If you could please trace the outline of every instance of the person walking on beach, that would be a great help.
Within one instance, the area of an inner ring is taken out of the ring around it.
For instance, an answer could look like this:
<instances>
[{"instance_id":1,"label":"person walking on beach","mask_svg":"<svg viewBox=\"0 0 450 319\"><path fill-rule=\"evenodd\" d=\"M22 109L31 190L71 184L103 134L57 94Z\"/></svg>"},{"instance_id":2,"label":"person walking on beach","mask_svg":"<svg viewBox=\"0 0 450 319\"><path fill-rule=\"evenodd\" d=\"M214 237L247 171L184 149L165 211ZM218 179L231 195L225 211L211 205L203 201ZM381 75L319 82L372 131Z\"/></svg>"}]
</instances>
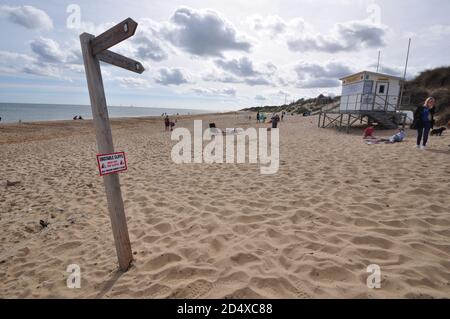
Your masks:
<instances>
[{"instance_id":1,"label":"person walking on beach","mask_svg":"<svg viewBox=\"0 0 450 319\"><path fill-rule=\"evenodd\" d=\"M417 129L417 143L416 148L421 148L419 149L425 150L427 143L430 131L434 124L434 115L435 111L434 107L435 103L435 99L433 97L429 97L424 102L423 106L418 106L414 114L413 128Z\"/></svg>"},{"instance_id":2,"label":"person walking on beach","mask_svg":"<svg viewBox=\"0 0 450 319\"><path fill-rule=\"evenodd\" d=\"M276 115L272 116L271 121L272 119L272 128L277 128L278 124L279 120L280 122L280 116L278 114L274 114Z\"/></svg>"},{"instance_id":3,"label":"person walking on beach","mask_svg":"<svg viewBox=\"0 0 450 319\"><path fill-rule=\"evenodd\" d=\"M260 115L260 121L261 123L265 123L266 119L266 115L263 111Z\"/></svg>"},{"instance_id":4,"label":"person walking on beach","mask_svg":"<svg viewBox=\"0 0 450 319\"><path fill-rule=\"evenodd\" d=\"M169 131L170 129L170 120L168 115L166 115L164 122L165 120L165 131Z\"/></svg>"},{"instance_id":5,"label":"person walking on beach","mask_svg":"<svg viewBox=\"0 0 450 319\"><path fill-rule=\"evenodd\" d=\"M260 123L260 114L258 110L256 117L257 121L257 123Z\"/></svg>"}]
</instances>

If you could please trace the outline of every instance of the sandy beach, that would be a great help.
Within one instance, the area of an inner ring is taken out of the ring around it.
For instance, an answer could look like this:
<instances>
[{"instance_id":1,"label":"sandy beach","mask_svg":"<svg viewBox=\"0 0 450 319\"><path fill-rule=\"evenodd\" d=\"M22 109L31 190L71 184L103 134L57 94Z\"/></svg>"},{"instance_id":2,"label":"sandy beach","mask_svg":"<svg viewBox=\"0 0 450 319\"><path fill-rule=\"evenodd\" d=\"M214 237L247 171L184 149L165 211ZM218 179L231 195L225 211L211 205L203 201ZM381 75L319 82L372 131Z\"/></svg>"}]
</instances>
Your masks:
<instances>
[{"instance_id":1,"label":"sandy beach","mask_svg":"<svg viewBox=\"0 0 450 319\"><path fill-rule=\"evenodd\" d=\"M95 158L97 147L91 121L75 121L0 125L0 298L430 298L450 298L450 140L449 136L431 137L428 151L415 150L415 132L408 130L406 142L394 145L365 145L359 129L347 134L332 129L318 129L316 117L289 116L280 126L280 169L277 175L262 175L256 164L173 164L170 155L173 144L160 118L120 119L111 121L116 151L126 151L129 169L120 176L134 260L132 267L125 273L119 272L102 179L99 175ZM176 125L192 130L194 118L216 123L218 127L249 127L257 124L232 114L181 117ZM382 278L381 289L368 289L366 267L372 264L380 265ZM81 289L68 289L66 267L77 263L81 268ZM378 136L390 136L394 131L376 131ZM39 220L49 222L48 227L41 228ZM19 183L7 186L7 181Z\"/></svg>"}]
</instances>

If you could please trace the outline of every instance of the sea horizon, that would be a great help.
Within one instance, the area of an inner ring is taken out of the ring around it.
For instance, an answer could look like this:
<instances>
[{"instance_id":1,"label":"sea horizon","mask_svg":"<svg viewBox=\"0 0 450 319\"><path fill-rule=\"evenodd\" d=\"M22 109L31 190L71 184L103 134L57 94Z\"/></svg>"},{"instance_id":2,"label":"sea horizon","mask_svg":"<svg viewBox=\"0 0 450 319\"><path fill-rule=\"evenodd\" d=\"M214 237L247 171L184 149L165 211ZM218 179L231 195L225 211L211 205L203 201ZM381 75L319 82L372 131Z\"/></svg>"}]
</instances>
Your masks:
<instances>
[{"instance_id":1,"label":"sea horizon","mask_svg":"<svg viewBox=\"0 0 450 319\"><path fill-rule=\"evenodd\" d=\"M33 103L0 102L0 113L1 123L33 122L48 121L71 120L76 116L80 116L84 119L92 119L91 105L63 104ZM162 116L163 114L174 115L186 115L214 113L211 111L196 109L174 108L140 107L142 106L108 106L109 118L128 118L154 116Z\"/></svg>"}]
</instances>

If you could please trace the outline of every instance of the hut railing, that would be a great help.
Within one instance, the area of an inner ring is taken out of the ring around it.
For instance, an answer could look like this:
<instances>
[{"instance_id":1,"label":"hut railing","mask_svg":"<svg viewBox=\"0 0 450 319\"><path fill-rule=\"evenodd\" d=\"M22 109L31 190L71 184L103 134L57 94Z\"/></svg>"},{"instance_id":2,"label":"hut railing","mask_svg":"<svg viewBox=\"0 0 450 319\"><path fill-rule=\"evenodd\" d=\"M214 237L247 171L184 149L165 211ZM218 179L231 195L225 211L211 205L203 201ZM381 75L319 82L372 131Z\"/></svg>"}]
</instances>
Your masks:
<instances>
[{"instance_id":1,"label":"hut railing","mask_svg":"<svg viewBox=\"0 0 450 319\"><path fill-rule=\"evenodd\" d=\"M404 103L399 103L399 95L381 95L370 93L368 94L361 94L342 96L341 98L340 112L347 113L370 112L394 112L398 111L400 107ZM345 109L341 108L345 104ZM347 99L342 102L343 99Z\"/></svg>"}]
</instances>

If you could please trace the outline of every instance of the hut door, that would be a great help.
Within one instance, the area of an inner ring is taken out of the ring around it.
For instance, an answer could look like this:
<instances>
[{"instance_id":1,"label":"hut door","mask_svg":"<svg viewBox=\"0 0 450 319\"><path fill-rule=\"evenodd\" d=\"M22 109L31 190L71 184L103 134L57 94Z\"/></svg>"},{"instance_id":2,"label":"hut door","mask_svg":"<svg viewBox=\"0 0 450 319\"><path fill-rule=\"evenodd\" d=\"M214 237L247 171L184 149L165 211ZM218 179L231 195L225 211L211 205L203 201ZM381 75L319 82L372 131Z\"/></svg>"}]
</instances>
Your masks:
<instances>
[{"instance_id":1,"label":"hut door","mask_svg":"<svg viewBox=\"0 0 450 319\"><path fill-rule=\"evenodd\" d=\"M376 87L375 97L374 104L374 110L380 111L382 110L386 110L388 103L388 98L389 82L377 82Z\"/></svg>"}]
</instances>

